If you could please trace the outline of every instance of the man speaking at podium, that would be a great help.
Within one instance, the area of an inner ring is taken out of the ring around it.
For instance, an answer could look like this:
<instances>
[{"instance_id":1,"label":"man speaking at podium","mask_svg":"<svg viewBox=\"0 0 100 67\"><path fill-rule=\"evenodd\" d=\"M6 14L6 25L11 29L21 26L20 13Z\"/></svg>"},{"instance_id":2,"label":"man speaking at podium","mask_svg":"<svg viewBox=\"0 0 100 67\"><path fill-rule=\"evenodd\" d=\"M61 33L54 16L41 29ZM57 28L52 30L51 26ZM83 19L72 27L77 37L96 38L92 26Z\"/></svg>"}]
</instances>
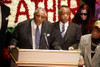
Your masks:
<instances>
[{"instance_id":1,"label":"man speaking at podium","mask_svg":"<svg viewBox=\"0 0 100 67\"><path fill-rule=\"evenodd\" d=\"M17 25L13 34L13 37L11 41L11 45L8 47L11 49L16 47L14 46L16 46L22 49L49 49L50 47L49 48L50 40L53 40L51 39L50 38L52 31L52 24L48 21L44 20L46 19L46 13L45 9L39 7L39 8L36 9L34 13L34 18L29 20L24 21L22 22Z\"/></svg>"}]
</instances>

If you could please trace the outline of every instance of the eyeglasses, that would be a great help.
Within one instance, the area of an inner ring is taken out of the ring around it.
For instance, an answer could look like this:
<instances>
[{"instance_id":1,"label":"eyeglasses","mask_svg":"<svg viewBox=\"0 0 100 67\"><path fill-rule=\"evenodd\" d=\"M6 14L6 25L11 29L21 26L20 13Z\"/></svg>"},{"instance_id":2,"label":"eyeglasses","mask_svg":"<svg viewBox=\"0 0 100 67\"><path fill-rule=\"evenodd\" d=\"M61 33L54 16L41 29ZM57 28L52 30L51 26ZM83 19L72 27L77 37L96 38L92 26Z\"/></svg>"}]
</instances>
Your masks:
<instances>
[{"instance_id":1,"label":"eyeglasses","mask_svg":"<svg viewBox=\"0 0 100 67\"><path fill-rule=\"evenodd\" d=\"M41 16L37 14L36 15L37 17L46 18L45 16Z\"/></svg>"},{"instance_id":2,"label":"eyeglasses","mask_svg":"<svg viewBox=\"0 0 100 67\"><path fill-rule=\"evenodd\" d=\"M88 15L88 13L80 13L80 15Z\"/></svg>"}]
</instances>

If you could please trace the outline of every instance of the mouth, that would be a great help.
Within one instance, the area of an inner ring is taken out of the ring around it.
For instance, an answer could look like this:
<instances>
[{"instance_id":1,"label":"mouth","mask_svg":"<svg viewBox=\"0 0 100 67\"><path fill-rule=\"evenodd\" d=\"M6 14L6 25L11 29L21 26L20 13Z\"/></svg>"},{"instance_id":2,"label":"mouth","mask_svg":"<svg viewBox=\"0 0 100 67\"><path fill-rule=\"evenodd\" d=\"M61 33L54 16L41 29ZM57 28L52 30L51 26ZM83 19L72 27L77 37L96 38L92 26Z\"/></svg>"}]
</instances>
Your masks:
<instances>
[{"instance_id":1,"label":"mouth","mask_svg":"<svg viewBox=\"0 0 100 67\"><path fill-rule=\"evenodd\" d=\"M39 20L35 20L39 23L41 21Z\"/></svg>"},{"instance_id":2,"label":"mouth","mask_svg":"<svg viewBox=\"0 0 100 67\"><path fill-rule=\"evenodd\" d=\"M97 36L96 35L92 35L93 38L97 38Z\"/></svg>"},{"instance_id":3,"label":"mouth","mask_svg":"<svg viewBox=\"0 0 100 67\"><path fill-rule=\"evenodd\" d=\"M66 21L69 20L65 18L62 20Z\"/></svg>"}]
</instances>

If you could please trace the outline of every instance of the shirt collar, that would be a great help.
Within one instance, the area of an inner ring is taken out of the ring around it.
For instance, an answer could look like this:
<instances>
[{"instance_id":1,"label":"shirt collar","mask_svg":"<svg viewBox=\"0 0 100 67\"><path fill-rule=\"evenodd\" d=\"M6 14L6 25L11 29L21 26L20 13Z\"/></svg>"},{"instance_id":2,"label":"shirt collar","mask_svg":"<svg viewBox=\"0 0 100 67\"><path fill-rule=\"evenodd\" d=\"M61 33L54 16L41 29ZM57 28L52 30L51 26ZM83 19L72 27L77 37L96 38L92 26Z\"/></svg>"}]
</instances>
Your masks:
<instances>
[{"instance_id":1,"label":"shirt collar","mask_svg":"<svg viewBox=\"0 0 100 67\"><path fill-rule=\"evenodd\" d=\"M35 23L33 19L33 25L36 30L37 25ZM40 29L41 29L42 23L38 26L39 28Z\"/></svg>"},{"instance_id":2,"label":"shirt collar","mask_svg":"<svg viewBox=\"0 0 100 67\"><path fill-rule=\"evenodd\" d=\"M64 22L65 27L69 26L69 22L68 20L65 24ZM63 24L60 20L60 25L64 25Z\"/></svg>"}]
</instances>

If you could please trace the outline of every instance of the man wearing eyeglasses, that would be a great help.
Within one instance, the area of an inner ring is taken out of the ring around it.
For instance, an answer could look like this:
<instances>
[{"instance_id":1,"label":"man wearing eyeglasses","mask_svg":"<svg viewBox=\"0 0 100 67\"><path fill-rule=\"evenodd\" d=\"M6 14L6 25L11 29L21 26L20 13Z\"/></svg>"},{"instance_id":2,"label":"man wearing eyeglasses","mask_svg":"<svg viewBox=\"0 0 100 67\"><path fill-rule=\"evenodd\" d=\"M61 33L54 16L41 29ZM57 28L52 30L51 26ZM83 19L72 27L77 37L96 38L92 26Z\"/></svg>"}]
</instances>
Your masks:
<instances>
[{"instance_id":1,"label":"man wearing eyeglasses","mask_svg":"<svg viewBox=\"0 0 100 67\"><path fill-rule=\"evenodd\" d=\"M59 15L60 21L56 22L52 25L54 25L54 31L55 43L54 41L53 45L58 45L62 48L60 49L67 50L69 49L69 50L78 48L78 44L80 40L81 34L81 29L79 25L78 27L78 25L73 23L69 21L70 9L68 6L63 5L58 9L58 13Z\"/></svg>"},{"instance_id":2,"label":"man wearing eyeglasses","mask_svg":"<svg viewBox=\"0 0 100 67\"><path fill-rule=\"evenodd\" d=\"M15 29L13 36L13 39L11 41L11 45L8 47L11 49L16 47L14 46L16 46L22 49L49 49L49 47L50 39L49 41L52 31L52 24L48 21L44 20L46 19L46 12L42 7L41 9L40 7L36 9L34 13L34 18L29 20L27 20L23 22L19 23Z\"/></svg>"}]
</instances>

